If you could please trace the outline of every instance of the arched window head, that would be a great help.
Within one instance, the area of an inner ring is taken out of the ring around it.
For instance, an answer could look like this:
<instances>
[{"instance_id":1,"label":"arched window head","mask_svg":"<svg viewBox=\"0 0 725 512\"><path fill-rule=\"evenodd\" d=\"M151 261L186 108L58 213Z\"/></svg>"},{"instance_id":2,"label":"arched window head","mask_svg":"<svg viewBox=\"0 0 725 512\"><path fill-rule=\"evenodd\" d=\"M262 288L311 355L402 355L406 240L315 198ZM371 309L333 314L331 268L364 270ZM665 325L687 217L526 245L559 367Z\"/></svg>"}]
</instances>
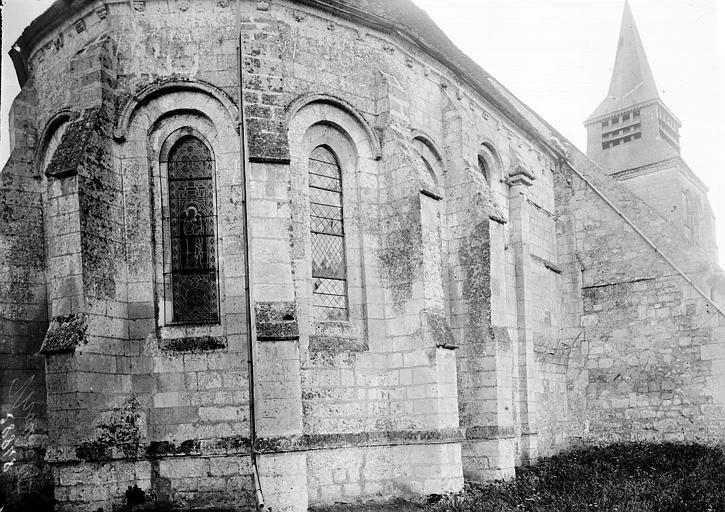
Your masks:
<instances>
[{"instance_id":1,"label":"arched window head","mask_svg":"<svg viewBox=\"0 0 725 512\"><path fill-rule=\"evenodd\" d=\"M334 153L325 146L318 146L311 154L309 160L310 224L311 236L313 304L315 321L339 321L348 319L347 278L345 255L345 238L343 213L341 168Z\"/></svg>"},{"instance_id":2,"label":"arched window head","mask_svg":"<svg viewBox=\"0 0 725 512\"><path fill-rule=\"evenodd\" d=\"M432 166L428 160L425 157L421 156L421 158L423 162L425 168L431 178L434 185L439 185L437 177L435 172Z\"/></svg>"},{"instance_id":3,"label":"arched window head","mask_svg":"<svg viewBox=\"0 0 725 512\"><path fill-rule=\"evenodd\" d=\"M434 187L427 191L443 195L444 175L444 169L442 160L434 145L428 139L421 136L417 136L412 140L413 145L418 152L422 162L422 168L425 172L425 177L423 177L422 187L426 188L426 185Z\"/></svg>"},{"instance_id":4,"label":"arched window head","mask_svg":"<svg viewBox=\"0 0 725 512\"><path fill-rule=\"evenodd\" d=\"M700 201L697 196L693 197L689 191L685 191L683 194L685 213L685 225L687 236L690 241L693 245L700 245L700 229L702 210Z\"/></svg>"},{"instance_id":5,"label":"arched window head","mask_svg":"<svg viewBox=\"0 0 725 512\"><path fill-rule=\"evenodd\" d=\"M168 161L168 199L169 209L168 226L170 237L172 323L193 324L217 323L219 319L219 299L217 277L216 217L214 183L214 161L209 150L203 142L197 138L189 136L180 139L170 151Z\"/></svg>"},{"instance_id":6,"label":"arched window head","mask_svg":"<svg viewBox=\"0 0 725 512\"><path fill-rule=\"evenodd\" d=\"M40 147L42 151L36 158L36 168L39 173L47 173L54 155L60 144L65 133L70 125L70 114L66 113L62 113L55 116L50 122L44 131L41 135L41 140Z\"/></svg>"},{"instance_id":7,"label":"arched window head","mask_svg":"<svg viewBox=\"0 0 725 512\"><path fill-rule=\"evenodd\" d=\"M490 171L490 166L486 159L482 155L478 155L478 168L481 173L486 181L486 183L490 183L491 172Z\"/></svg>"},{"instance_id":8,"label":"arched window head","mask_svg":"<svg viewBox=\"0 0 725 512\"><path fill-rule=\"evenodd\" d=\"M498 183L502 176L501 161L499 154L493 145L489 142L484 142L478 147L477 160L477 166L478 170L484 178L487 184L492 187ZM520 157L513 151L513 158L512 167L522 166Z\"/></svg>"}]
</instances>

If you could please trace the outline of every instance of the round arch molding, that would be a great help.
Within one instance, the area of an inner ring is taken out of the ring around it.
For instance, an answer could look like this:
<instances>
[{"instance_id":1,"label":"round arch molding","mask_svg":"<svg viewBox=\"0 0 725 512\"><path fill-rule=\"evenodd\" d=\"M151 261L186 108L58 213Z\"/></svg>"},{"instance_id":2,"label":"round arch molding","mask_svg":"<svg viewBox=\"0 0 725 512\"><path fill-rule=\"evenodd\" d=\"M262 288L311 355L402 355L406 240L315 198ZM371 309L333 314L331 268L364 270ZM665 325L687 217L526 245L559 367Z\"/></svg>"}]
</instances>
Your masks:
<instances>
[{"instance_id":1,"label":"round arch molding","mask_svg":"<svg viewBox=\"0 0 725 512\"><path fill-rule=\"evenodd\" d=\"M380 142L372 128L363 116L350 104L344 100L331 96L323 94L308 94L298 98L288 106L287 125L289 131L291 124L302 110L311 108L317 105L331 106L343 112L351 117L360 128L365 132L366 140L370 145L371 153L375 160L382 160L382 150ZM325 116L318 116L318 122L323 120Z\"/></svg>"},{"instance_id":2,"label":"round arch molding","mask_svg":"<svg viewBox=\"0 0 725 512\"><path fill-rule=\"evenodd\" d=\"M418 140L427 146L430 150L442 164L446 162L444 154L440 147L434 142L434 138L424 131L419 129L411 129L411 140Z\"/></svg>"},{"instance_id":3,"label":"round arch molding","mask_svg":"<svg viewBox=\"0 0 725 512\"><path fill-rule=\"evenodd\" d=\"M239 112L237 107L225 92L210 84L199 81L187 81L176 80L160 83L151 84L131 98L123 109L117 121L114 131L114 139L118 142L124 142L134 116L139 109L154 99L166 95L181 92L196 92L215 100L225 108L229 115L238 125L239 117Z\"/></svg>"},{"instance_id":4,"label":"round arch molding","mask_svg":"<svg viewBox=\"0 0 725 512\"><path fill-rule=\"evenodd\" d=\"M39 137L36 146L34 158L34 168L37 176L43 171L42 167L43 161L46 156L46 150L51 138L53 138L57 130L63 125L75 121L79 114L68 107L64 107L51 115L47 119L42 125L43 127Z\"/></svg>"}]
</instances>

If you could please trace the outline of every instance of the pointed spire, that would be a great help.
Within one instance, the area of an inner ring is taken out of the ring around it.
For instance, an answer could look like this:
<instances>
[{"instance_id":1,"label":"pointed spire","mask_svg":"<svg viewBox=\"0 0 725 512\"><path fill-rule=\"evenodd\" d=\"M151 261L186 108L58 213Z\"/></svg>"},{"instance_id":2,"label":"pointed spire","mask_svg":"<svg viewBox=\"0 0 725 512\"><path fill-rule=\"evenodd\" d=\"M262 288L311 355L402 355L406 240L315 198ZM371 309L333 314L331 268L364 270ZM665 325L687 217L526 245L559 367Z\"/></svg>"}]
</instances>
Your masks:
<instances>
[{"instance_id":1,"label":"pointed spire","mask_svg":"<svg viewBox=\"0 0 725 512\"><path fill-rule=\"evenodd\" d=\"M625 0L624 10L614 68L607 97L590 117L592 119L625 109L634 105L659 98L658 92L628 0Z\"/></svg>"}]
</instances>

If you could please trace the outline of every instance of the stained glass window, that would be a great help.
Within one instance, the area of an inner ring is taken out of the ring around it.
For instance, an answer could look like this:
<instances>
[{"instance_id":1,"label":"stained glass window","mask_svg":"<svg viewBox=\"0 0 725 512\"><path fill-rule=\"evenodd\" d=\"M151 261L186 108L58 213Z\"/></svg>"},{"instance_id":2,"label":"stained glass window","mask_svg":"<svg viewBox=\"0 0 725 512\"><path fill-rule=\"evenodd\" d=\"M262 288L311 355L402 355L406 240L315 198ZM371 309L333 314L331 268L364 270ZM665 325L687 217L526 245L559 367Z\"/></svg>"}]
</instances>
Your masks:
<instances>
[{"instance_id":1,"label":"stained glass window","mask_svg":"<svg viewBox=\"0 0 725 512\"><path fill-rule=\"evenodd\" d=\"M169 225L171 244L171 279L173 314L172 323L216 323L219 319L219 306L217 276L216 219L213 176L214 162L209 150L198 138L187 137L180 140L171 150L168 163Z\"/></svg>"},{"instance_id":2,"label":"stained glass window","mask_svg":"<svg viewBox=\"0 0 725 512\"><path fill-rule=\"evenodd\" d=\"M329 321L346 320L348 316L347 291L347 278L345 256L345 237L343 221L342 186L341 169L334 154L324 146L320 146L312 152L309 162L311 223L312 274L313 284L313 308L316 321Z\"/></svg>"}]
</instances>

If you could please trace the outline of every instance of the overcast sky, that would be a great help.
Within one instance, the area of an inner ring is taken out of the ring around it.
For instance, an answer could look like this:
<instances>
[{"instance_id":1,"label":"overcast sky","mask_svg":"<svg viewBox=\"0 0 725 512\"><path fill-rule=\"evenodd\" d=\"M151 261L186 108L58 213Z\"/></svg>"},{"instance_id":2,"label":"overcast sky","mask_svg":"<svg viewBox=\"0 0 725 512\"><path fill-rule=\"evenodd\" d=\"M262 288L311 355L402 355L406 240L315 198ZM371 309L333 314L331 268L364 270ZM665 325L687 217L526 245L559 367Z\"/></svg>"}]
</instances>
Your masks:
<instances>
[{"instance_id":1,"label":"overcast sky","mask_svg":"<svg viewBox=\"0 0 725 512\"><path fill-rule=\"evenodd\" d=\"M413 0L427 11L457 45L580 148L586 149L585 131L582 124L606 95L615 54L624 0ZM681 139L683 157L710 188L710 199L717 218L722 262L725 258L725 132L722 126L725 121L725 0L629 0L662 98L683 123ZM52 0L6 0L3 15L0 164L7 160L7 119L9 104L18 91L13 66L6 53L27 24L51 4Z\"/></svg>"}]
</instances>

